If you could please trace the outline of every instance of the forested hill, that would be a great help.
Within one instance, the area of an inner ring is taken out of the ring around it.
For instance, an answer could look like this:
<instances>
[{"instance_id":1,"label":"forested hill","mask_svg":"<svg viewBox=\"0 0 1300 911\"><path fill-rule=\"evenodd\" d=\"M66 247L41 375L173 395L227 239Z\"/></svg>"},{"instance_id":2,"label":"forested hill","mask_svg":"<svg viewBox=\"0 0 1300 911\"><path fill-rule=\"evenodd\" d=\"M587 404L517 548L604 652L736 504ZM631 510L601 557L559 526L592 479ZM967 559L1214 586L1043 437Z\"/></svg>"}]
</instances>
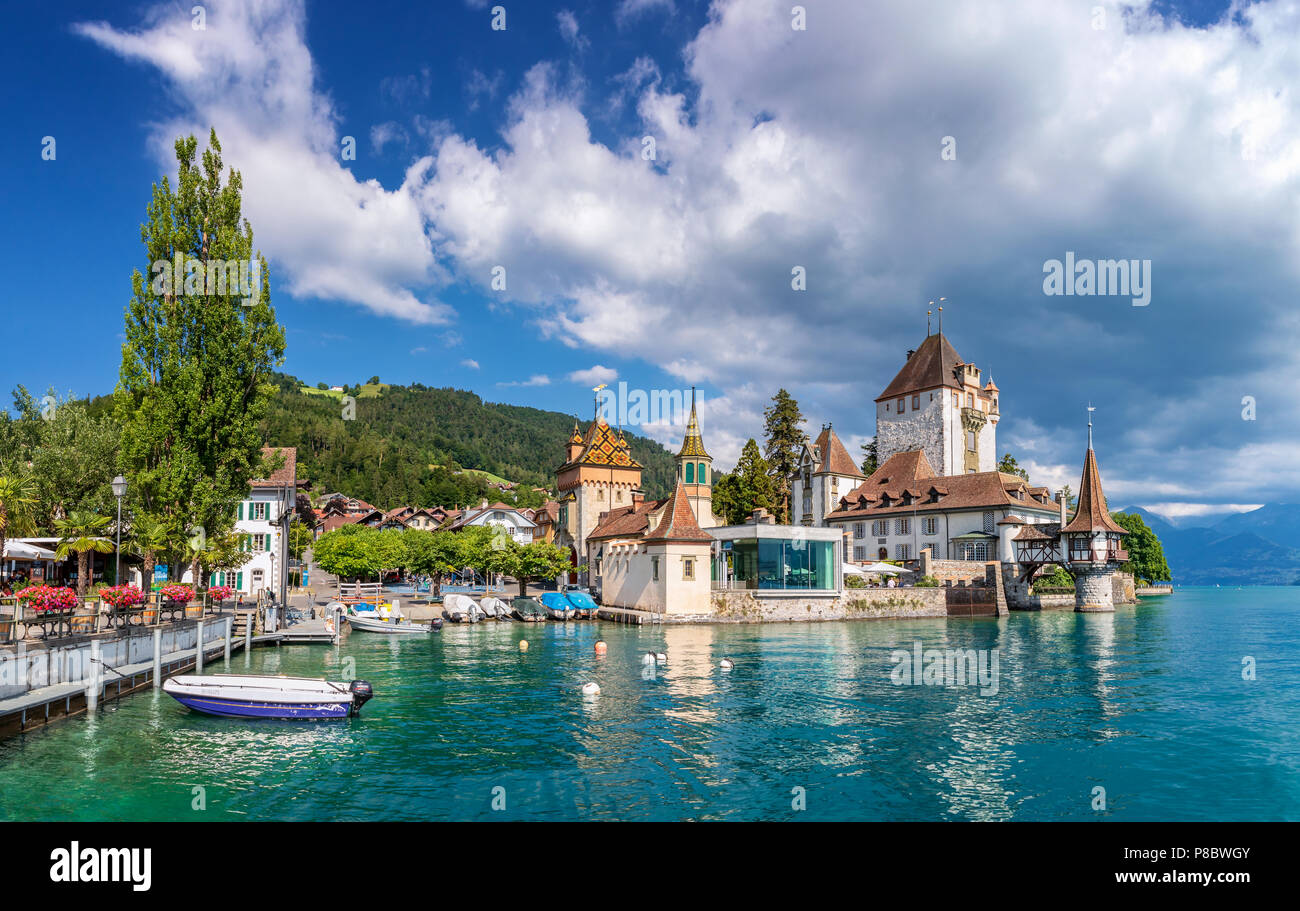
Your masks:
<instances>
[{"instance_id":1,"label":"forested hill","mask_svg":"<svg viewBox=\"0 0 1300 911\"><path fill-rule=\"evenodd\" d=\"M465 505L487 495L483 477L454 474L457 469L477 469L520 484L520 505L536 505L543 497L528 495L532 487L554 487L554 469L561 463L574 420L572 415L506 404L486 403L473 393L458 389L370 385L349 389L356 399L354 418L344 420L341 394L302 389L296 378L279 375L279 391L263 424L267 445L298 447L298 476L312 479L315 493L342 491L386 510L401 505ZM633 457L647 467L642 482L648 497L667 496L674 472L673 456L656 441L627 433ZM513 499L493 491L490 498Z\"/></svg>"}]
</instances>

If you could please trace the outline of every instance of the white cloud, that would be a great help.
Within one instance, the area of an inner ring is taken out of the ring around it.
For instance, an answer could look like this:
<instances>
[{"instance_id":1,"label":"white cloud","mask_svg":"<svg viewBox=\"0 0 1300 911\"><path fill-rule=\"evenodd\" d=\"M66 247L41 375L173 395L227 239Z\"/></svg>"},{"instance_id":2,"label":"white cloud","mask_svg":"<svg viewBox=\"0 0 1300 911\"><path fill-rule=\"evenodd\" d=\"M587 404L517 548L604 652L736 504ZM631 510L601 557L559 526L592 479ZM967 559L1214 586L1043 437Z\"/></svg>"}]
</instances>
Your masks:
<instances>
[{"instance_id":1,"label":"white cloud","mask_svg":"<svg viewBox=\"0 0 1300 911\"><path fill-rule=\"evenodd\" d=\"M158 6L139 30L119 29L102 22L78 23L73 30L123 57L151 64L161 71L180 104L181 115L155 125L151 142L160 166L174 174L173 140L189 132L206 141L209 125L217 129L226 163L242 171L244 212L255 229L257 243L294 296L353 302L382 315L428 324L446 323L454 316L450 308L416 288L427 287L438 275L423 218L408 185L390 192L375 181L362 181L341 164L338 117L328 96L316 90L314 64L304 43L305 15L299 3L246 3L217 0L209 4L206 31L192 30L188 11Z\"/></svg>"},{"instance_id":2,"label":"white cloud","mask_svg":"<svg viewBox=\"0 0 1300 911\"><path fill-rule=\"evenodd\" d=\"M581 35L576 17L572 11L566 9L557 13L558 28L563 39L575 50L581 52L590 46L590 40Z\"/></svg>"},{"instance_id":3,"label":"white cloud","mask_svg":"<svg viewBox=\"0 0 1300 911\"><path fill-rule=\"evenodd\" d=\"M521 381L499 382L496 385L504 387L533 387L550 385L551 381L548 375L540 374L535 374L528 379Z\"/></svg>"},{"instance_id":4,"label":"white cloud","mask_svg":"<svg viewBox=\"0 0 1300 911\"><path fill-rule=\"evenodd\" d=\"M618 376L618 372L614 369L597 364L588 369L571 372L568 376L569 381L588 386L613 382Z\"/></svg>"},{"instance_id":5,"label":"white cloud","mask_svg":"<svg viewBox=\"0 0 1300 911\"><path fill-rule=\"evenodd\" d=\"M661 10L670 14L676 11L674 0L620 0L615 13L616 20L622 25L646 13L657 10Z\"/></svg>"},{"instance_id":6,"label":"white cloud","mask_svg":"<svg viewBox=\"0 0 1300 911\"><path fill-rule=\"evenodd\" d=\"M467 358L460 362L461 366L462 366L475 370L481 369L479 362L471 358Z\"/></svg>"}]
</instances>

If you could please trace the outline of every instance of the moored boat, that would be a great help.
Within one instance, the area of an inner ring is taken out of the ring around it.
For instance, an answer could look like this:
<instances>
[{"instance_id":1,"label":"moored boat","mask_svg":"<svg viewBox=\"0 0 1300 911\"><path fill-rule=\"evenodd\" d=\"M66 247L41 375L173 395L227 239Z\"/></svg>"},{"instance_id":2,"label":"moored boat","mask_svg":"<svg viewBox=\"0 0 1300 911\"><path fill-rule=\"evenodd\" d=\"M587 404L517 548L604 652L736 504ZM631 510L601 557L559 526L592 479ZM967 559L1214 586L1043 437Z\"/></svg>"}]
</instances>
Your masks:
<instances>
[{"instance_id":1,"label":"moored boat","mask_svg":"<svg viewBox=\"0 0 1300 911\"><path fill-rule=\"evenodd\" d=\"M493 597L485 597L480 600L479 605L487 617L501 621L511 619L511 610L510 606L500 599Z\"/></svg>"},{"instance_id":2,"label":"moored boat","mask_svg":"<svg viewBox=\"0 0 1300 911\"><path fill-rule=\"evenodd\" d=\"M482 608L467 595L456 593L446 595L443 604L445 617L452 622L458 623L467 622L471 623L481 621L485 615Z\"/></svg>"},{"instance_id":3,"label":"moored boat","mask_svg":"<svg viewBox=\"0 0 1300 911\"><path fill-rule=\"evenodd\" d=\"M548 615L546 609L541 602L533 598L527 597L516 597L510 602L515 618L525 622L537 622L547 620Z\"/></svg>"},{"instance_id":4,"label":"moored boat","mask_svg":"<svg viewBox=\"0 0 1300 911\"><path fill-rule=\"evenodd\" d=\"M555 620L566 621L573 618L576 613L576 608L563 592L545 592L540 595L540 600L551 619Z\"/></svg>"},{"instance_id":5,"label":"moored boat","mask_svg":"<svg viewBox=\"0 0 1300 911\"><path fill-rule=\"evenodd\" d=\"M266 675L217 675L186 675L169 678L163 682L163 691L188 708L201 713L225 717L319 720L347 718L356 715L374 693L367 681L355 680L348 683L316 679Z\"/></svg>"},{"instance_id":6,"label":"moored boat","mask_svg":"<svg viewBox=\"0 0 1300 911\"><path fill-rule=\"evenodd\" d=\"M405 617L395 616L384 618L374 614L350 614L345 617L352 629L360 631L394 635L408 635L425 634L437 630L440 626L417 624Z\"/></svg>"},{"instance_id":7,"label":"moored boat","mask_svg":"<svg viewBox=\"0 0 1300 911\"><path fill-rule=\"evenodd\" d=\"M595 602L585 591L569 590L563 593L567 599L574 605L576 617L586 619L594 619L597 614L598 606Z\"/></svg>"}]
</instances>

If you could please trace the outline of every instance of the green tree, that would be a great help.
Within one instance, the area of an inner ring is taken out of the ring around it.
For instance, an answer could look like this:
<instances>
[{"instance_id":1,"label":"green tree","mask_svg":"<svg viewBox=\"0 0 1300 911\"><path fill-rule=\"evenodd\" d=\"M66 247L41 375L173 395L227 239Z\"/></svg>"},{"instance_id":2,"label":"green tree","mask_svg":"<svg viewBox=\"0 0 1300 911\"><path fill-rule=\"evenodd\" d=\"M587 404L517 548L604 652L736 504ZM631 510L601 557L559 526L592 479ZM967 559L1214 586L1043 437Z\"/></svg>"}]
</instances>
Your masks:
<instances>
[{"instance_id":1,"label":"green tree","mask_svg":"<svg viewBox=\"0 0 1300 911\"><path fill-rule=\"evenodd\" d=\"M433 581L433 594L436 598L440 593L442 577L461 568L461 550L457 533L445 531L431 531L413 530L408 532L406 542L408 550L408 563L411 570L418 573L429 575Z\"/></svg>"},{"instance_id":2,"label":"green tree","mask_svg":"<svg viewBox=\"0 0 1300 911\"><path fill-rule=\"evenodd\" d=\"M214 130L200 165L196 167L197 142L192 135L175 143L178 172L174 190L168 177L155 186L141 233L150 279L137 270L132 277L133 294L127 309L119 380L114 396L116 416L122 428L121 464L130 482L132 508L186 530L200 526L210 538L234 528L236 503L247 493L249 479L263 470L259 424L275 391L272 369L283 361L284 335L271 307L266 259L254 255L252 229L241 216L242 177L232 168L223 186L221 148ZM255 292L237 280L241 261L250 280L255 271L260 276Z\"/></svg>"},{"instance_id":3,"label":"green tree","mask_svg":"<svg viewBox=\"0 0 1300 911\"><path fill-rule=\"evenodd\" d=\"M178 555L183 551L185 539L174 520L153 516L144 512L138 512L130 517L128 529L126 535L129 545L133 551L141 556L143 562L142 575L143 587L149 587L154 565L171 564L173 556Z\"/></svg>"},{"instance_id":4,"label":"green tree","mask_svg":"<svg viewBox=\"0 0 1300 911\"><path fill-rule=\"evenodd\" d=\"M312 545L314 538L312 530L304 523L296 519L291 522L289 527L288 548L291 558L295 560L301 560L307 548Z\"/></svg>"},{"instance_id":5,"label":"green tree","mask_svg":"<svg viewBox=\"0 0 1300 911\"><path fill-rule=\"evenodd\" d=\"M997 471L1018 476L1028 483L1029 479L1028 472L1020 467L1016 459L1009 453L1005 453L997 466Z\"/></svg>"},{"instance_id":6,"label":"green tree","mask_svg":"<svg viewBox=\"0 0 1300 911\"><path fill-rule=\"evenodd\" d=\"M861 464L861 471L868 477L876 471L879 466L877 437L874 437L867 443L862 444L863 460Z\"/></svg>"},{"instance_id":7,"label":"green tree","mask_svg":"<svg viewBox=\"0 0 1300 911\"><path fill-rule=\"evenodd\" d=\"M1132 573L1137 580L1145 582L1172 581L1172 576L1163 551L1163 546L1154 532L1146 524L1140 514L1112 513L1112 518L1129 533L1122 539L1130 560L1121 566L1123 571Z\"/></svg>"},{"instance_id":8,"label":"green tree","mask_svg":"<svg viewBox=\"0 0 1300 911\"><path fill-rule=\"evenodd\" d=\"M376 544L374 529L354 524L344 526L320 536L313 548L314 560L324 571L338 576L341 581L377 580L384 567L382 554Z\"/></svg>"},{"instance_id":9,"label":"green tree","mask_svg":"<svg viewBox=\"0 0 1300 911\"><path fill-rule=\"evenodd\" d=\"M501 571L518 581L520 597L526 596L528 582L554 579L562 573L568 573L571 568L567 551L544 541L534 541L524 545L520 545L513 542L505 549ZM586 566L580 566L577 571L582 572Z\"/></svg>"},{"instance_id":10,"label":"green tree","mask_svg":"<svg viewBox=\"0 0 1300 911\"><path fill-rule=\"evenodd\" d=\"M91 572L90 558L92 553L111 553L114 549L114 543L105 537L111 525L111 519L107 516L102 516L83 510L76 510L63 519L56 520L55 527L60 539L55 554L60 560L65 559L71 554L76 554L78 573L76 589L79 598L84 597L89 587Z\"/></svg>"},{"instance_id":11,"label":"green tree","mask_svg":"<svg viewBox=\"0 0 1300 911\"><path fill-rule=\"evenodd\" d=\"M3 554L5 543L9 537L25 535L34 527L37 498L37 484L30 474L23 472L16 472L0 475L0 554Z\"/></svg>"},{"instance_id":12,"label":"green tree","mask_svg":"<svg viewBox=\"0 0 1300 911\"><path fill-rule=\"evenodd\" d=\"M774 396L771 404L764 412L765 447L763 452L773 484L774 497L774 509L780 522L789 522L789 485L797 464L801 448L809 437L800 427L804 422L797 401L782 387Z\"/></svg>"},{"instance_id":13,"label":"green tree","mask_svg":"<svg viewBox=\"0 0 1300 911\"><path fill-rule=\"evenodd\" d=\"M733 471L725 479L722 506L725 510L725 521L732 525L743 524L755 509L775 510L775 490L772 475L766 462L760 453L757 443L752 437L747 442ZM717 489L715 485L714 492L714 505L718 509Z\"/></svg>"}]
</instances>

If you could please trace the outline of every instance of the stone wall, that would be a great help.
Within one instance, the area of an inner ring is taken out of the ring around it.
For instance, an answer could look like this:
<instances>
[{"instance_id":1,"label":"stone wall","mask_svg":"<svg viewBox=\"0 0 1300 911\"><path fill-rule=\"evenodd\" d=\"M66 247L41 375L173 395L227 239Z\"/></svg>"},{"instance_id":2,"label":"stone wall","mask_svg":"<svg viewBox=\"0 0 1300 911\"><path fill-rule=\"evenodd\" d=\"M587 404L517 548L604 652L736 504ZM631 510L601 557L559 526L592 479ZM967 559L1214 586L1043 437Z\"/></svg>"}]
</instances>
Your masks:
<instances>
[{"instance_id":1,"label":"stone wall","mask_svg":"<svg viewBox=\"0 0 1300 911\"><path fill-rule=\"evenodd\" d=\"M1113 585L1112 600L1114 604L1137 604L1137 599L1135 579L1131 573L1117 572L1113 576Z\"/></svg>"},{"instance_id":2,"label":"stone wall","mask_svg":"<svg viewBox=\"0 0 1300 911\"><path fill-rule=\"evenodd\" d=\"M1104 569L1098 570L1075 570L1075 605L1077 610L1086 610L1090 609L1102 611L1113 610L1115 581L1111 572Z\"/></svg>"},{"instance_id":3,"label":"stone wall","mask_svg":"<svg viewBox=\"0 0 1300 911\"><path fill-rule=\"evenodd\" d=\"M847 589L838 597L756 595L749 591L716 591L712 593L713 614L690 619L712 622L772 622L935 617L947 617L946 596L942 588L907 588L903 589Z\"/></svg>"},{"instance_id":4,"label":"stone wall","mask_svg":"<svg viewBox=\"0 0 1300 911\"><path fill-rule=\"evenodd\" d=\"M922 549L920 556L920 575L932 575L942 584L951 583L982 581L986 579L989 565L995 565L982 561L965 561L932 559L930 549Z\"/></svg>"},{"instance_id":5,"label":"stone wall","mask_svg":"<svg viewBox=\"0 0 1300 911\"><path fill-rule=\"evenodd\" d=\"M943 397L942 393L932 401L928 400L921 411L910 411L910 395L906 397L908 411L902 416L884 410L886 402L877 405L877 443L878 457L881 464L896 453L923 449L927 459L936 472L947 473L944 449L944 424ZM894 407L894 400L890 400L890 408Z\"/></svg>"}]
</instances>

